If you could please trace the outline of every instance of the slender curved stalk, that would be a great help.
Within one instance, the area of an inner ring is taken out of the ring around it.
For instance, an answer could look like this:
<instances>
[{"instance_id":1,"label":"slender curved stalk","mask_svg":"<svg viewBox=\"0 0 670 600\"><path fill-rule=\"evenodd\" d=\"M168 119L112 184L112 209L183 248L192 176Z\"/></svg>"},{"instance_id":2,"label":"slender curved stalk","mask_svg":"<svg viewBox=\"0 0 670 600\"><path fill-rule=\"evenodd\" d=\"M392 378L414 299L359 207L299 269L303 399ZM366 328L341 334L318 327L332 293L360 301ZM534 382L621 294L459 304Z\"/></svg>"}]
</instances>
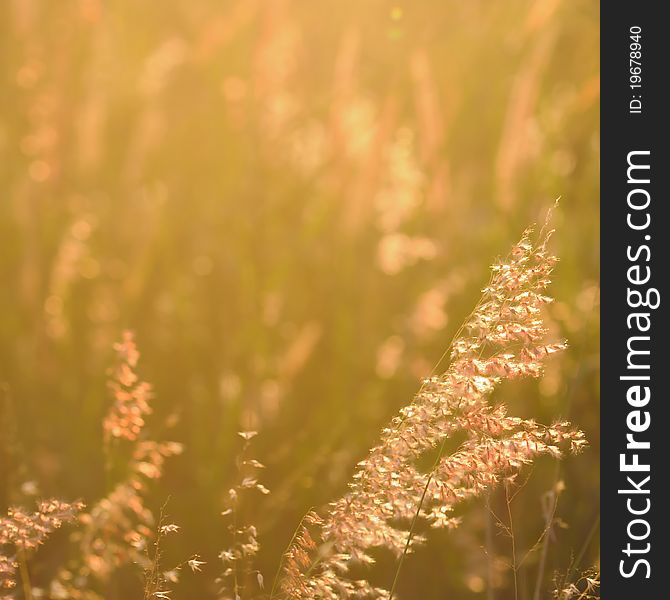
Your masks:
<instances>
[{"instance_id":1,"label":"slender curved stalk","mask_svg":"<svg viewBox=\"0 0 670 600\"><path fill-rule=\"evenodd\" d=\"M517 576L518 568L517 563L516 544L511 507L511 501L509 495L509 486L505 484L506 503L509 521L509 530L511 539L512 553L512 565L515 597L515 600L518 600L518 580Z\"/></svg>"},{"instance_id":2,"label":"slender curved stalk","mask_svg":"<svg viewBox=\"0 0 670 600\"><path fill-rule=\"evenodd\" d=\"M494 570L493 559L495 551L494 546L494 536L492 516L490 507L491 501L491 493L489 492L486 499L486 506L487 510L486 517L486 538L487 560L487 577L488 581L487 598L489 600L495 600L495 592L493 584L494 576Z\"/></svg>"},{"instance_id":3,"label":"slender curved stalk","mask_svg":"<svg viewBox=\"0 0 670 600\"><path fill-rule=\"evenodd\" d=\"M434 472L438 466L446 445L447 438L445 437L442 442L441 446L425 485L416 511L413 518L408 534L408 538L397 566L392 586L389 595L389 600L392 600L399 580L399 576L406 556L408 553L409 549L416 525L418 521L424 500L433 477Z\"/></svg>"},{"instance_id":4,"label":"slender curved stalk","mask_svg":"<svg viewBox=\"0 0 670 600\"><path fill-rule=\"evenodd\" d=\"M24 596L25 600L33 600L34 598L32 591L32 586L24 548L18 547L18 559Z\"/></svg>"}]
</instances>

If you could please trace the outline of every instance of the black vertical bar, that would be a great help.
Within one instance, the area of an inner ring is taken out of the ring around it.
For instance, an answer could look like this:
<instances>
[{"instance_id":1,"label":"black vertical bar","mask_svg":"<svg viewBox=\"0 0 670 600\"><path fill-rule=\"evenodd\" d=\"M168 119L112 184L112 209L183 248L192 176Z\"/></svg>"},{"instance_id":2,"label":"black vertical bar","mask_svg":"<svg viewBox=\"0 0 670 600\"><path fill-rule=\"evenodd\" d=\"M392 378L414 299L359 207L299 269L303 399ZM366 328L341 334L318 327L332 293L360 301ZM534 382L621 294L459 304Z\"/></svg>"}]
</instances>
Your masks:
<instances>
[{"instance_id":1,"label":"black vertical bar","mask_svg":"<svg viewBox=\"0 0 670 600\"><path fill-rule=\"evenodd\" d=\"M602 369L601 402L601 556L602 596L605 600L670 598L670 540L667 535L670 518L670 422L668 412L670 393L665 377L670 375L670 338L664 316L669 297L667 291L670 232L667 228L669 164L667 146L670 76L668 67L670 32L661 14L663 2L601 2L601 365Z\"/></svg>"}]
</instances>

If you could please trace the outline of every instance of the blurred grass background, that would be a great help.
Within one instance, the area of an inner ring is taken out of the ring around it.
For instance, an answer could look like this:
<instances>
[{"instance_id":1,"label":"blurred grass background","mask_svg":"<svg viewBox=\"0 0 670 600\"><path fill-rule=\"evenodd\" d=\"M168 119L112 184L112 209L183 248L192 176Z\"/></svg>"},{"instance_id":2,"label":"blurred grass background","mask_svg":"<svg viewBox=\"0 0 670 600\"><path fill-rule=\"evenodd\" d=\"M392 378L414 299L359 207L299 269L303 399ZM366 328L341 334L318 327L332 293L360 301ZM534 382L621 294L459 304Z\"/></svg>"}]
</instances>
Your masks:
<instances>
[{"instance_id":1,"label":"blurred grass background","mask_svg":"<svg viewBox=\"0 0 670 600\"><path fill-rule=\"evenodd\" d=\"M488 279L488 265L561 195L553 247L561 258L552 291L557 300L550 313L553 336L569 338L570 350L552 363L542 382L504 386L495 399L509 403L512 413L548 422L561 415L586 431L592 449L560 465L559 477L567 484L557 512L566 525L550 543L549 569L566 569L574 555L586 566L598 558L597 538L587 538L598 516L599 38L597 1L577 0L308 2L304 0L187 1L7 0L0 5L0 376L3 430L0 509L38 489L41 495L92 500L105 493L100 421L109 402L104 379L122 329L135 329L142 354L140 373L155 385L156 397L150 427L156 436L184 442L186 453L172 460L151 501L158 507L170 496L169 513L183 528L175 558L197 551L208 562L203 576L186 575L175 598L210 597L217 551L226 546L221 501L232 481L239 429L259 429L255 456L268 466L263 480L273 493L248 507L263 546L258 565L269 581L299 519L310 506L321 506L343 492L353 467L439 359ZM512 598L508 539L497 534L495 558L483 552L486 511L480 504L469 508L459 532L435 535L434 542L407 562L400 591L402 599L484 598L488 570L494 562L498 598ZM540 461L514 505L520 549L531 547L544 527L540 496L555 482L555 465ZM533 590L537 559L533 555L519 573L523 599ZM376 576L387 585L394 568L383 561Z\"/></svg>"}]
</instances>

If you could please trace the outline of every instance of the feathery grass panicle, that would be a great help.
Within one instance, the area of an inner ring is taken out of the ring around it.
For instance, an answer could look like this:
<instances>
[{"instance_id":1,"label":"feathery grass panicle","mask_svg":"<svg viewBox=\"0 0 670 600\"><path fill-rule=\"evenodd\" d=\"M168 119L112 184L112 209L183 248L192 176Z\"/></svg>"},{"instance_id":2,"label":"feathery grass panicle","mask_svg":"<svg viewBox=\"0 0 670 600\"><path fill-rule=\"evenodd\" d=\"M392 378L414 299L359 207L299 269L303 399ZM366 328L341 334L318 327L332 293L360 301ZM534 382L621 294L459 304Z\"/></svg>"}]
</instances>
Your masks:
<instances>
[{"instance_id":1,"label":"feathery grass panicle","mask_svg":"<svg viewBox=\"0 0 670 600\"><path fill-rule=\"evenodd\" d=\"M389 591L375 587L364 580L352 580L348 575L351 563L373 564L370 547L389 548L401 563L406 553L425 538L413 533L418 520L437 528L454 528L460 519L451 515L455 506L466 499L478 497L502 481L512 481L523 466L541 454L560 458L563 449L576 453L586 445L584 435L563 421L548 426L508 415L506 406L490 404L490 397L497 384L506 379L541 376L545 359L565 348L565 342L545 342L546 331L541 316L542 307L552 300L545 294L556 259L546 247L552 232L545 225L535 240L531 229L526 230L506 260L492 265L492 277L477 306L468 318L451 346L451 363L444 374L427 378L412 402L382 431L380 443L359 463L348 493L330 506L320 529L318 552L300 536L288 554L281 589L282 597L296 599L389 598ZM454 453L443 455L446 440L457 432L465 432L467 438ZM418 459L436 448L440 449L432 469L426 473L417 468ZM400 528L397 523L412 523L409 530Z\"/></svg>"},{"instance_id":2,"label":"feathery grass panicle","mask_svg":"<svg viewBox=\"0 0 670 600\"><path fill-rule=\"evenodd\" d=\"M252 440L258 433L254 431L244 431L237 434L243 439L243 446L236 459L236 465L239 479L235 485L229 489L227 507L221 515L230 520L227 527L230 536L230 546L219 553L219 557L222 562L223 570L217 580L219 588L217 597L223 600L248 600L252 598L258 598L264 587L264 580L261 572L254 568L253 561L260 548L256 528L252 523L244 522L241 514L240 505L243 495L249 491L254 491L265 495L270 493L268 489L258 481L257 472L265 466L247 455Z\"/></svg>"},{"instance_id":3,"label":"feathery grass panicle","mask_svg":"<svg viewBox=\"0 0 670 600\"><path fill-rule=\"evenodd\" d=\"M0 517L0 594L4 597L7 591L16 587L16 571L20 568L25 598L32 598L32 588L28 575L27 561L28 553L34 550L46 540L48 536L65 523L74 521L77 515L85 506L80 502L69 503L54 499L39 502L37 511L30 513L19 507L13 507L8 510L7 517Z\"/></svg>"},{"instance_id":4,"label":"feathery grass panicle","mask_svg":"<svg viewBox=\"0 0 670 600\"><path fill-rule=\"evenodd\" d=\"M117 363L113 369L111 378L108 383L114 402L103 421L105 443L109 445L110 439L125 439L129 441L136 441L145 424L144 417L152 412L149 403L151 396L151 385L146 382L140 381L135 371L140 356L136 346L132 332L126 331L122 335L122 340L114 345L114 349L117 353Z\"/></svg>"},{"instance_id":5,"label":"feathery grass panicle","mask_svg":"<svg viewBox=\"0 0 670 600\"><path fill-rule=\"evenodd\" d=\"M80 516L81 529L71 536L79 548L75 563L61 571L51 586L51 595L53 599L94 600L102 598L113 574L121 566L135 564L144 569L148 568L149 562L146 552L147 540L152 539L156 520L152 511L144 504L150 481L161 478L165 460L182 452L182 445L175 442L160 442L143 437L145 423L144 416L150 413L151 386L137 376L136 367L140 356L132 332L124 332L121 342L114 346L118 360L111 372L109 386L113 399L113 403L103 421L103 437L110 473L118 450L123 459L121 480L114 484L108 494L95 503L90 510Z\"/></svg>"},{"instance_id":6,"label":"feathery grass panicle","mask_svg":"<svg viewBox=\"0 0 670 600\"><path fill-rule=\"evenodd\" d=\"M14 507L9 509L7 516L0 518L0 545L11 544L23 550L32 550L38 547L55 530L61 527L65 523L73 521L79 511L85 506L80 502L69 503L54 499L50 500L39 502L37 511L31 513L25 512L23 508Z\"/></svg>"},{"instance_id":7,"label":"feathery grass panicle","mask_svg":"<svg viewBox=\"0 0 670 600\"><path fill-rule=\"evenodd\" d=\"M551 596L556 600L599 600L600 596L600 571L596 568L591 568L580 575L578 580L570 583L565 576L555 575L554 588Z\"/></svg>"},{"instance_id":8,"label":"feathery grass panicle","mask_svg":"<svg viewBox=\"0 0 670 600\"><path fill-rule=\"evenodd\" d=\"M180 531L180 526L174 523L167 523L166 511L167 501L161 509L158 522L152 544L150 540L145 540L145 550L147 558L147 565L144 572L144 589L143 600L152 600L156 599L171 600L173 588L179 581L182 568L188 566L193 573L201 572L201 566L207 563L201 561L199 555L194 555L189 559L167 569L163 566L163 543L165 538Z\"/></svg>"}]
</instances>

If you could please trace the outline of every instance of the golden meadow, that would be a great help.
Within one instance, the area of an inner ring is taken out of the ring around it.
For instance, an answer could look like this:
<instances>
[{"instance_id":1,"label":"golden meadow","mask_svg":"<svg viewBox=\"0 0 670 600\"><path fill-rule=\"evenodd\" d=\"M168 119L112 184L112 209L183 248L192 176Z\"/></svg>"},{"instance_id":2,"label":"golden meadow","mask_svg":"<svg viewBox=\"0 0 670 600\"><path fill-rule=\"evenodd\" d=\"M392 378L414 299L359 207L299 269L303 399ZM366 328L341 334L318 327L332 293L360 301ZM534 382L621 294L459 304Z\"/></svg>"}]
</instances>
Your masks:
<instances>
[{"instance_id":1,"label":"golden meadow","mask_svg":"<svg viewBox=\"0 0 670 600\"><path fill-rule=\"evenodd\" d=\"M598 5L587 0L352 2L282 0L198 1L7 0L0 5L0 529L0 592L19 598L189 599L394 598L400 600L598 598L599 294ZM547 210L560 198L545 228Z\"/></svg>"}]
</instances>

